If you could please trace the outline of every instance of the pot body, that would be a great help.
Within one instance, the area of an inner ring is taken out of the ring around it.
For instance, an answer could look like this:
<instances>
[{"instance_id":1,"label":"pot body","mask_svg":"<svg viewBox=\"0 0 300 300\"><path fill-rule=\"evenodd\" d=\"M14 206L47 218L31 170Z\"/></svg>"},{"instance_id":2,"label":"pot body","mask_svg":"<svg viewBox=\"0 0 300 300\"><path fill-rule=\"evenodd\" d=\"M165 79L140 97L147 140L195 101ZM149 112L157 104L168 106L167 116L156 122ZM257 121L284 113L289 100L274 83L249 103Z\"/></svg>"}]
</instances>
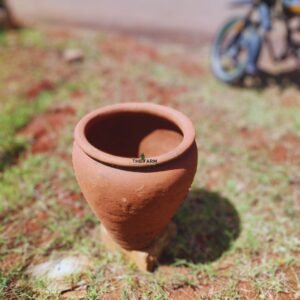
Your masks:
<instances>
[{"instance_id":1,"label":"pot body","mask_svg":"<svg viewBox=\"0 0 300 300\"><path fill-rule=\"evenodd\" d=\"M181 203L184 199L193 180L197 166L197 147L194 141L186 151L176 158L162 164L147 166L141 168L127 167L120 167L101 162L87 155L75 141L73 147L73 153L72 158L76 177L85 198L94 212L108 231L114 240L122 247L129 250L141 250L149 246L160 233L165 229Z\"/></svg>"}]
</instances>

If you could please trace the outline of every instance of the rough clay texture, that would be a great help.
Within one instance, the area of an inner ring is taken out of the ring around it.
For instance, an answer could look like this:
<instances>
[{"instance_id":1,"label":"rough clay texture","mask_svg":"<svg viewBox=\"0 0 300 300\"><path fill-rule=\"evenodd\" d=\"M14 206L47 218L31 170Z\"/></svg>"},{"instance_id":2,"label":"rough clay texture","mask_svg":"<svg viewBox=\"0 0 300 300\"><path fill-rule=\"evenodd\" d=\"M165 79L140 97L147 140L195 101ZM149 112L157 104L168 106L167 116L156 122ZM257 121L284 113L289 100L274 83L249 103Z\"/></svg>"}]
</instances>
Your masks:
<instances>
[{"instance_id":1,"label":"rough clay texture","mask_svg":"<svg viewBox=\"0 0 300 300\"><path fill-rule=\"evenodd\" d=\"M120 167L103 163L92 158L83 151L75 139L73 150L73 164L77 180L86 199L95 213L109 232L113 239L123 248L129 250L141 250L147 248L156 237L161 234L168 224L186 195L195 175L197 163L197 148L194 140L188 149L176 158L161 164L155 164L141 168L131 167ZM152 144L156 143L157 147L164 144L164 140L160 134L158 139L152 139ZM144 124L141 123L139 128L143 128ZM159 124L156 130L159 131ZM130 135L126 138L130 139Z\"/></svg>"},{"instance_id":2,"label":"rough clay texture","mask_svg":"<svg viewBox=\"0 0 300 300\"><path fill-rule=\"evenodd\" d=\"M158 236L150 246L150 247L141 251L131 250L126 250L120 247L111 237L103 225L100 225L101 239L107 249L111 251L118 251L122 253L128 260L134 262L139 270L144 272L149 271L153 271L156 266L157 266L159 257L170 241L176 234L177 230L176 226L172 221L166 228L160 236Z\"/></svg>"}]
</instances>

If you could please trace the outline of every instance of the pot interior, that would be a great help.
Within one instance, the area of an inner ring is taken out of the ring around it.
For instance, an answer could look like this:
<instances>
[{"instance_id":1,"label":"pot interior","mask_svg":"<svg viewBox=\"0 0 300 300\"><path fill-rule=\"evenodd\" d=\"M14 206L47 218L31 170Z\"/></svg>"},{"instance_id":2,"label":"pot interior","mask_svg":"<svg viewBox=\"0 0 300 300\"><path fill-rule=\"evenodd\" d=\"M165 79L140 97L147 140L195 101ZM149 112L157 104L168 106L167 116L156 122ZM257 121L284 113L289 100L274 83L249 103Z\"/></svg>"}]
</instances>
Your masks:
<instances>
[{"instance_id":1,"label":"pot interior","mask_svg":"<svg viewBox=\"0 0 300 300\"><path fill-rule=\"evenodd\" d=\"M180 144L183 139L183 135L180 129L172 122L164 118L149 113L133 112L120 112L108 115L100 115L91 120L87 125L85 129L85 134L88 141L95 147L104 152L117 156L135 158L140 157L143 153L146 158L158 156L168 152L172 150Z\"/></svg>"}]
</instances>

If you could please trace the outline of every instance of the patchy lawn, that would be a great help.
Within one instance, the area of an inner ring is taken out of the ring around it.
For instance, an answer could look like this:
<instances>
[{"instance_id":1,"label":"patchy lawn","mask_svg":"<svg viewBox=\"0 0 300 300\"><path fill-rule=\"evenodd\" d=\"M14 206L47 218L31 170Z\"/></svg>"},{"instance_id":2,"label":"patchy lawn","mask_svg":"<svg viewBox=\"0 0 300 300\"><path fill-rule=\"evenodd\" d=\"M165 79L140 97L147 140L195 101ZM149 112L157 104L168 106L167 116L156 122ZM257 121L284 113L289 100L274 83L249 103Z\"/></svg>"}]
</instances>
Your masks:
<instances>
[{"instance_id":1,"label":"patchy lawn","mask_svg":"<svg viewBox=\"0 0 300 300\"><path fill-rule=\"evenodd\" d=\"M193 54L186 50L165 45L159 47L127 37L104 34L73 34L59 30L44 31L25 30L0 34L0 221L0 299L225 299L296 299L300 297L300 106L299 81L287 76L284 80L270 78L270 84L263 88L235 88L218 83L210 74L206 47ZM179 233L163 254L159 266L153 274L143 274L117 254L108 253L100 242L97 229L99 224L82 196L75 180L71 164L72 134L74 126L81 116L94 109L107 104L128 101L148 101L168 105L180 110L191 118L196 128L199 153L198 171L189 195L174 218ZM51 261L57 262L62 257L67 257L66 265L72 257L88 261L80 271L65 279L63 287L54 287L40 277L29 277L29 272L36 265ZM83 56L81 61L71 63L66 61L65 49L79 49Z\"/></svg>"}]
</instances>

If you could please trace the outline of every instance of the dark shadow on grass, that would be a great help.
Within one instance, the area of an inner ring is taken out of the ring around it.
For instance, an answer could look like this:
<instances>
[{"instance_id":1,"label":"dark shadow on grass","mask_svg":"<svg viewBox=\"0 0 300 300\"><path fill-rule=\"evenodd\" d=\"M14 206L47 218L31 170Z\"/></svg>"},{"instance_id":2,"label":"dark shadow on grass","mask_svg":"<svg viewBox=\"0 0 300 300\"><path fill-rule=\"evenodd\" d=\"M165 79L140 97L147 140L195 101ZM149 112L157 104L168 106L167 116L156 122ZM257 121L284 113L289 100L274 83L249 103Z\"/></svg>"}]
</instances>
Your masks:
<instances>
[{"instance_id":1,"label":"dark shadow on grass","mask_svg":"<svg viewBox=\"0 0 300 300\"><path fill-rule=\"evenodd\" d=\"M192 191L188 194L187 198L175 216L174 221L177 226L177 235L169 245L163 254L160 260L161 264L169 264L174 262L179 259L183 259L188 262L197 263L208 263L214 261L220 257L223 253L229 249L233 241L239 236L240 230L240 219L238 213L231 202L216 192L209 191L202 189Z\"/></svg>"},{"instance_id":2,"label":"dark shadow on grass","mask_svg":"<svg viewBox=\"0 0 300 300\"><path fill-rule=\"evenodd\" d=\"M26 149L26 145L22 143L18 143L16 144L2 153L0 153L0 172L4 171L7 168L14 164L18 158Z\"/></svg>"},{"instance_id":3,"label":"dark shadow on grass","mask_svg":"<svg viewBox=\"0 0 300 300\"><path fill-rule=\"evenodd\" d=\"M243 80L243 81L236 84L236 87L241 88L255 89L262 90L268 87L272 86L276 86L282 90L288 87L292 86L296 88L300 89L300 68L295 69L275 74L273 74L262 70L258 71L257 75L251 78L250 83L246 84L247 80Z\"/></svg>"}]
</instances>

